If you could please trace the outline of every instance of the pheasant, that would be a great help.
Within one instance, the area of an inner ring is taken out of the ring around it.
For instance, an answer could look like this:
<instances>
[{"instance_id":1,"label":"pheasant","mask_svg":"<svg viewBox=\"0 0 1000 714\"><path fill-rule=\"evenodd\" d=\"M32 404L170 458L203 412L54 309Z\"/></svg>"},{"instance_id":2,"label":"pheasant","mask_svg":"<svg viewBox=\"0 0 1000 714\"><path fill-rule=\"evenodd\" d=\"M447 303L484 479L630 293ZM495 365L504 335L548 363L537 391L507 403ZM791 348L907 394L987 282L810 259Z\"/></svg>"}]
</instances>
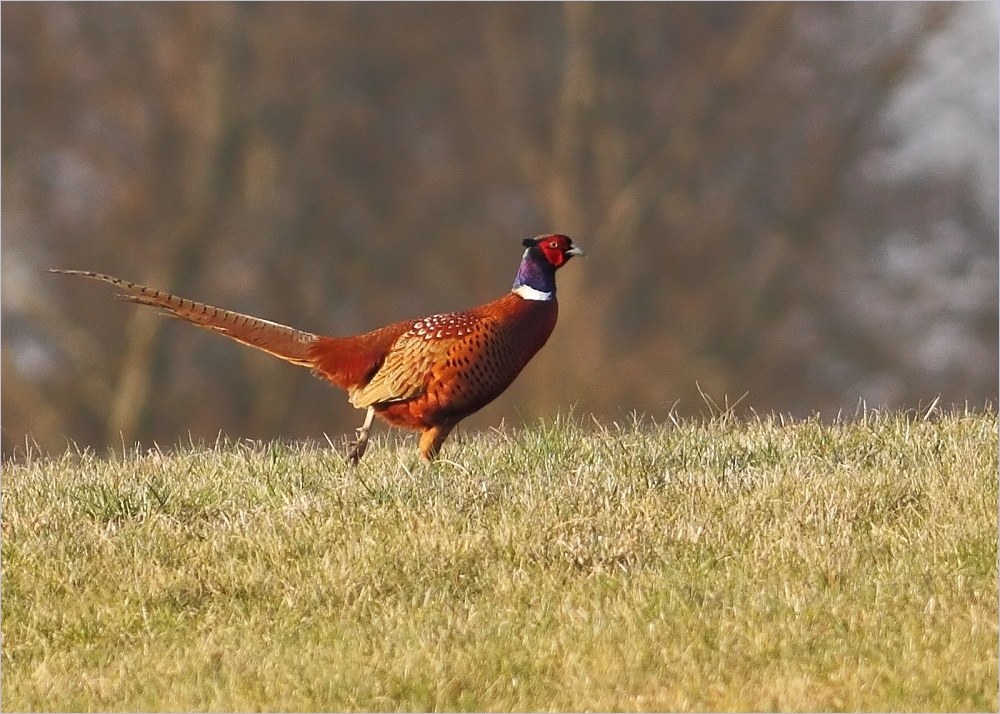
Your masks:
<instances>
[{"instance_id":1,"label":"pheasant","mask_svg":"<svg viewBox=\"0 0 1000 714\"><path fill-rule=\"evenodd\" d=\"M431 462L456 424L494 400L509 386L551 335L557 320L555 272L572 257L585 255L566 235L554 234L523 240L525 250L511 291L501 298L472 309L399 322L353 337L322 336L186 299L107 275L88 271L53 269L49 272L78 275L110 283L123 292L118 297L128 301L161 308L168 315L214 331L292 363L310 368L313 374L347 391L351 405L368 411L347 456L355 465L366 452L371 426L376 415L393 425L421 431L418 449L422 458Z\"/></svg>"}]
</instances>

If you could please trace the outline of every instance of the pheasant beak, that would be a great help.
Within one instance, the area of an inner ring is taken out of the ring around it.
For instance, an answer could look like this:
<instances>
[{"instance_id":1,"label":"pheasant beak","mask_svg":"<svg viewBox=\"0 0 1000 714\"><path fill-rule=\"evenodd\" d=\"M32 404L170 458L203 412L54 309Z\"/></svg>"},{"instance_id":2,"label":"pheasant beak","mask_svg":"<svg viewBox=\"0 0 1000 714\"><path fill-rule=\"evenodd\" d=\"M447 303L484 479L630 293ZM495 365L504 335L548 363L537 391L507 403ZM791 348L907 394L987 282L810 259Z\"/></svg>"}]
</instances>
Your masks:
<instances>
[{"instance_id":1,"label":"pheasant beak","mask_svg":"<svg viewBox=\"0 0 1000 714\"><path fill-rule=\"evenodd\" d=\"M573 246L572 248L565 252L565 256L576 256L585 257L586 255L584 250L578 246Z\"/></svg>"}]
</instances>

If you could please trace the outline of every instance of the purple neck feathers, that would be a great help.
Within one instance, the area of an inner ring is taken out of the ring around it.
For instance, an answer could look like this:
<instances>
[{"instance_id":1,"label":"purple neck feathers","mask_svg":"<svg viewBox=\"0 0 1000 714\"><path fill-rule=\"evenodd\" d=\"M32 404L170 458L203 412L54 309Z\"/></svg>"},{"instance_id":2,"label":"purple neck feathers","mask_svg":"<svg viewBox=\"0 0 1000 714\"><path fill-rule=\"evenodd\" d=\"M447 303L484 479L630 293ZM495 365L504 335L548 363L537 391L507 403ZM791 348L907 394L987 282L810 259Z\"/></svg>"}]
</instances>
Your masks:
<instances>
[{"instance_id":1,"label":"purple neck feathers","mask_svg":"<svg viewBox=\"0 0 1000 714\"><path fill-rule=\"evenodd\" d=\"M537 248L528 248L524 253L513 286L513 291L525 286L541 293L547 293L554 298L556 292L555 273L555 267L549 263Z\"/></svg>"}]
</instances>

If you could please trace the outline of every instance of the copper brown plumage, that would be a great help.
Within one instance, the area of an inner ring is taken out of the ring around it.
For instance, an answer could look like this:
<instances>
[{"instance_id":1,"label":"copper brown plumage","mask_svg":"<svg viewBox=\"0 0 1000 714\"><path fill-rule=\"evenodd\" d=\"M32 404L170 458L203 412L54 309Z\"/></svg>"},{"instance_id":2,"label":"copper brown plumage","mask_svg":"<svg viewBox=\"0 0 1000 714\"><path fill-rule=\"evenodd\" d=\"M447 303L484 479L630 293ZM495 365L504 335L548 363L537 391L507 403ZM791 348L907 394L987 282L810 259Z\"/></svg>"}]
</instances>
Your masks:
<instances>
[{"instance_id":1,"label":"copper brown plumage","mask_svg":"<svg viewBox=\"0 0 1000 714\"><path fill-rule=\"evenodd\" d=\"M584 253L567 236L555 234L524 240L525 249L512 290L506 296L473 309L400 322L360 335L349 337L325 337L176 296L101 273L54 269L50 272L79 275L111 283L123 292L118 296L130 302L162 308L167 315L204 327L290 362L311 368L313 373L346 390L352 406L367 409L365 421L348 455L355 464L366 451L369 432L375 414L394 425L421 431L419 451L423 458L432 460L455 425L502 394L547 340L555 326L558 310L555 292L555 272L571 258Z\"/></svg>"}]
</instances>

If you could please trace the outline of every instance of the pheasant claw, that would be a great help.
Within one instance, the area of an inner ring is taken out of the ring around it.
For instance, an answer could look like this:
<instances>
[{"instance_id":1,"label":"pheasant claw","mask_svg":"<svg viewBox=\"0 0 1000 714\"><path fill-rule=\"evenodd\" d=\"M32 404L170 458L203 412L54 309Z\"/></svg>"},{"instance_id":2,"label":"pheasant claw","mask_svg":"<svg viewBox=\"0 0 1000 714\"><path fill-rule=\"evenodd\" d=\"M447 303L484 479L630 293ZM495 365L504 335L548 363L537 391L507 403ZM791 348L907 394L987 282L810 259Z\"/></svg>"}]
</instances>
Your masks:
<instances>
[{"instance_id":1,"label":"pheasant claw","mask_svg":"<svg viewBox=\"0 0 1000 714\"><path fill-rule=\"evenodd\" d=\"M363 456L367 448L370 429L375 416L375 409L372 407L368 407L364 424L356 430L357 436L357 440L351 444L351 447L348 452L348 459L352 465L356 465Z\"/></svg>"}]
</instances>

